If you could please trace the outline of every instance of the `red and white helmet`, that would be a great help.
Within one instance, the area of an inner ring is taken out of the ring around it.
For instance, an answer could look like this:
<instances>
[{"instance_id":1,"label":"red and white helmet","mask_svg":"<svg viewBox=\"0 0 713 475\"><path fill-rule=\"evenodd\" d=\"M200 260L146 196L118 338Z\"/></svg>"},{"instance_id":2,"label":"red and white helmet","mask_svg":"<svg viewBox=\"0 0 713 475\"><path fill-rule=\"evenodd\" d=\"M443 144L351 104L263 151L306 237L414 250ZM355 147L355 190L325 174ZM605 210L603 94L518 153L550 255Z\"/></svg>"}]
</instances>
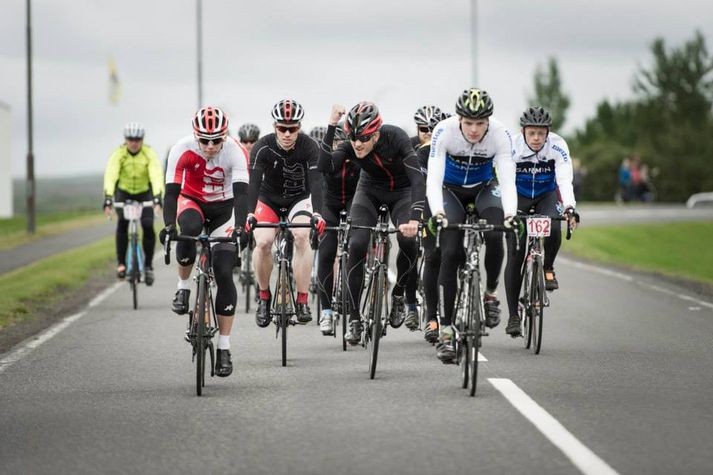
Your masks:
<instances>
[{"instance_id":1,"label":"red and white helmet","mask_svg":"<svg viewBox=\"0 0 713 475\"><path fill-rule=\"evenodd\" d=\"M382 124L382 119L378 109L374 103L366 101L362 101L356 105L348 112L344 125L344 131L351 140L355 140L361 136L370 136L379 130Z\"/></svg>"},{"instance_id":2,"label":"red and white helmet","mask_svg":"<svg viewBox=\"0 0 713 475\"><path fill-rule=\"evenodd\" d=\"M220 109L215 107L207 106L199 110L195 115L192 121L194 131L197 138L209 139L215 139L223 137L228 133L228 116Z\"/></svg>"},{"instance_id":3,"label":"red and white helmet","mask_svg":"<svg viewBox=\"0 0 713 475\"><path fill-rule=\"evenodd\" d=\"M276 122L289 124L294 123L298 123L304 118L304 108L298 103L291 99L284 99L274 105L271 113L272 117Z\"/></svg>"}]
</instances>

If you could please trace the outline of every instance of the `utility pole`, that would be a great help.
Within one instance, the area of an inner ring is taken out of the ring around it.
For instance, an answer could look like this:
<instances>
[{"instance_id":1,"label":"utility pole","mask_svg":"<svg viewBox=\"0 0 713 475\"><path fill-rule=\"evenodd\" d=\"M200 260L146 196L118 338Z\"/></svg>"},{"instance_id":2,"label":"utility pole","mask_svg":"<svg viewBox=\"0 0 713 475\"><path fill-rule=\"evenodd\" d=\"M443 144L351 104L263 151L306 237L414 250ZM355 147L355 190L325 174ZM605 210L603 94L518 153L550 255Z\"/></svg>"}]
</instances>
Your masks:
<instances>
[{"instance_id":1,"label":"utility pole","mask_svg":"<svg viewBox=\"0 0 713 475\"><path fill-rule=\"evenodd\" d=\"M197 69L198 91L198 110L203 106L203 93L202 70L202 0L197 0L197 11L196 15L197 21Z\"/></svg>"},{"instance_id":2,"label":"utility pole","mask_svg":"<svg viewBox=\"0 0 713 475\"><path fill-rule=\"evenodd\" d=\"M471 57L471 87L481 87L478 83L478 63L477 52L478 48L477 41L477 0L471 0L470 19L471 26L470 30L471 42L471 49L470 53Z\"/></svg>"},{"instance_id":3,"label":"utility pole","mask_svg":"<svg viewBox=\"0 0 713 475\"><path fill-rule=\"evenodd\" d=\"M27 103L28 131L27 135L28 139L28 150L26 164L27 169L26 202L27 228L27 233L34 234L36 229L35 220L35 187L34 166L33 143L33 117L32 94L32 60L31 29L31 0L26 0L26 32L27 54Z\"/></svg>"}]
</instances>

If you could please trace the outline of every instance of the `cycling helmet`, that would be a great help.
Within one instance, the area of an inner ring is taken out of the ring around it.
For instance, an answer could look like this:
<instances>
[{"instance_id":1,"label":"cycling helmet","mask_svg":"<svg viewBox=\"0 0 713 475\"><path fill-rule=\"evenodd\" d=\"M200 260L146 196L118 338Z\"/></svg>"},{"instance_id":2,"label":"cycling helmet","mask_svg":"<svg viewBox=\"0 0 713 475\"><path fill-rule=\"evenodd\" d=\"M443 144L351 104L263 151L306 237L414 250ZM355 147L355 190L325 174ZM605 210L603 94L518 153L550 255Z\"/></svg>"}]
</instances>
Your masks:
<instances>
[{"instance_id":1,"label":"cycling helmet","mask_svg":"<svg viewBox=\"0 0 713 475\"><path fill-rule=\"evenodd\" d=\"M421 107L417 109L414 115L414 119L417 126L429 126L430 121L432 117L437 116L441 116L442 112L441 109L436 106L431 105L427 105Z\"/></svg>"},{"instance_id":2,"label":"cycling helmet","mask_svg":"<svg viewBox=\"0 0 713 475\"><path fill-rule=\"evenodd\" d=\"M327 128L324 126L317 126L313 128L309 131L309 136L317 142L320 143L322 142L326 134Z\"/></svg>"},{"instance_id":3,"label":"cycling helmet","mask_svg":"<svg viewBox=\"0 0 713 475\"><path fill-rule=\"evenodd\" d=\"M193 128L195 133L198 138L209 139L216 139L225 136L228 131L228 117L221 109L209 106L199 109L195 115L192 122Z\"/></svg>"},{"instance_id":4,"label":"cycling helmet","mask_svg":"<svg viewBox=\"0 0 713 475\"><path fill-rule=\"evenodd\" d=\"M350 139L354 140L358 137L371 135L378 131L382 124L382 119L378 109L374 103L366 101L362 101L353 107L348 113L345 121L344 128L345 132Z\"/></svg>"},{"instance_id":5,"label":"cycling helmet","mask_svg":"<svg viewBox=\"0 0 713 475\"><path fill-rule=\"evenodd\" d=\"M143 139L145 134L145 130L142 124L135 122L130 122L125 125L124 130L124 138L129 139Z\"/></svg>"},{"instance_id":6,"label":"cycling helmet","mask_svg":"<svg viewBox=\"0 0 713 475\"><path fill-rule=\"evenodd\" d=\"M258 139L260 134L260 130L257 125L250 123L245 123L239 127L238 131L238 135L241 142L256 142Z\"/></svg>"},{"instance_id":7,"label":"cycling helmet","mask_svg":"<svg viewBox=\"0 0 713 475\"><path fill-rule=\"evenodd\" d=\"M492 115L494 107L492 100L486 91L476 88L465 89L458 98L456 104L456 113L460 116L472 119L483 119Z\"/></svg>"},{"instance_id":8,"label":"cycling helmet","mask_svg":"<svg viewBox=\"0 0 713 475\"><path fill-rule=\"evenodd\" d=\"M344 130L344 121L342 121L337 124L335 131L334 137L334 141L342 141L347 140L347 137Z\"/></svg>"},{"instance_id":9,"label":"cycling helmet","mask_svg":"<svg viewBox=\"0 0 713 475\"><path fill-rule=\"evenodd\" d=\"M520 127L535 126L551 128L552 123L552 118L550 112L546 109L542 107L533 107L531 106L526 109L520 119Z\"/></svg>"},{"instance_id":10,"label":"cycling helmet","mask_svg":"<svg viewBox=\"0 0 713 475\"><path fill-rule=\"evenodd\" d=\"M289 124L294 123L298 123L303 119L304 113L303 107L295 101L290 99L284 99L273 106L271 114L273 119L277 122Z\"/></svg>"},{"instance_id":11,"label":"cycling helmet","mask_svg":"<svg viewBox=\"0 0 713 475\"><path fill-rule=\"evenodd\" d=\"M439 122L443 121L451 116L449 113L445 112L439 110L439 114L434 114L430 117L428 125L428 126L432 132L433 131Z\"/></svg>"}]
</instances>

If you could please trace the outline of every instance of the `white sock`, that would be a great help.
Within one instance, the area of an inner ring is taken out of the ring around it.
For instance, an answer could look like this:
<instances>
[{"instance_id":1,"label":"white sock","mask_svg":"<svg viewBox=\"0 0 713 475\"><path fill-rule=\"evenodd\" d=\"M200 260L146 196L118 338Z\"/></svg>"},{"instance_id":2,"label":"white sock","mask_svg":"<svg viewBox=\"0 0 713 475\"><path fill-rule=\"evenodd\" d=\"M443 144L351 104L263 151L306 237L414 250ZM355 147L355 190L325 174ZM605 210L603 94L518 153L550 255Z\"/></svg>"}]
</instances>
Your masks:
<instances>
[{"instance_id":1,"label":"white sock","mask_svg":"<svg viewBox=\"0 0 713 475\"><path fill-rule=\"evenodd\" d=\"M217 348L222 350L226 350L230 349L230 335L220 335L219 333Z\"/></svg>"},{"instance_id":2,"label":"white sock","mask_svg":"<svg viewBox=\"0 0 713 475\"><path fill-rule=\"evenodd\" d=\"M190 290L190 278L185 280L183 280L179 278L178 281L177 289L179 290L183 289L184 290Z\"/></svg>"}]
</instances>

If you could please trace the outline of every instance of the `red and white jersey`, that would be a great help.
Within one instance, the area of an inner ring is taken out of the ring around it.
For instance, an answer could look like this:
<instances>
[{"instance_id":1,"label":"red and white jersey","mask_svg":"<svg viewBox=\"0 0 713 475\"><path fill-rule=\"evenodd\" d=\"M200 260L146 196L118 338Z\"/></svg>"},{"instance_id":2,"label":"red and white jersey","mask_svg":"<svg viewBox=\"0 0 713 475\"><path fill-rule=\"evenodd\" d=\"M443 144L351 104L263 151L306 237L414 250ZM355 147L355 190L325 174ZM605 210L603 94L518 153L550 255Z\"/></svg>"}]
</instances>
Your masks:
<instances>
[{"instance_id":1,"label":"red and white jersey","mask_svg":"<svg viewBox=\"0 0 713 475\"><path fill-rule=\"evenodd\" d=\"M181 140L172 147L169 153L166 175L166 184L181 184L181 193L205 202L225 201L233 198L232 184L240 182L248 184L248 173L247 168L248 154L243 145L229 137L224 141L223 148L215 157L208 159L204 157L194 136L190 135Z\"/></svg>"}]
</instances>

